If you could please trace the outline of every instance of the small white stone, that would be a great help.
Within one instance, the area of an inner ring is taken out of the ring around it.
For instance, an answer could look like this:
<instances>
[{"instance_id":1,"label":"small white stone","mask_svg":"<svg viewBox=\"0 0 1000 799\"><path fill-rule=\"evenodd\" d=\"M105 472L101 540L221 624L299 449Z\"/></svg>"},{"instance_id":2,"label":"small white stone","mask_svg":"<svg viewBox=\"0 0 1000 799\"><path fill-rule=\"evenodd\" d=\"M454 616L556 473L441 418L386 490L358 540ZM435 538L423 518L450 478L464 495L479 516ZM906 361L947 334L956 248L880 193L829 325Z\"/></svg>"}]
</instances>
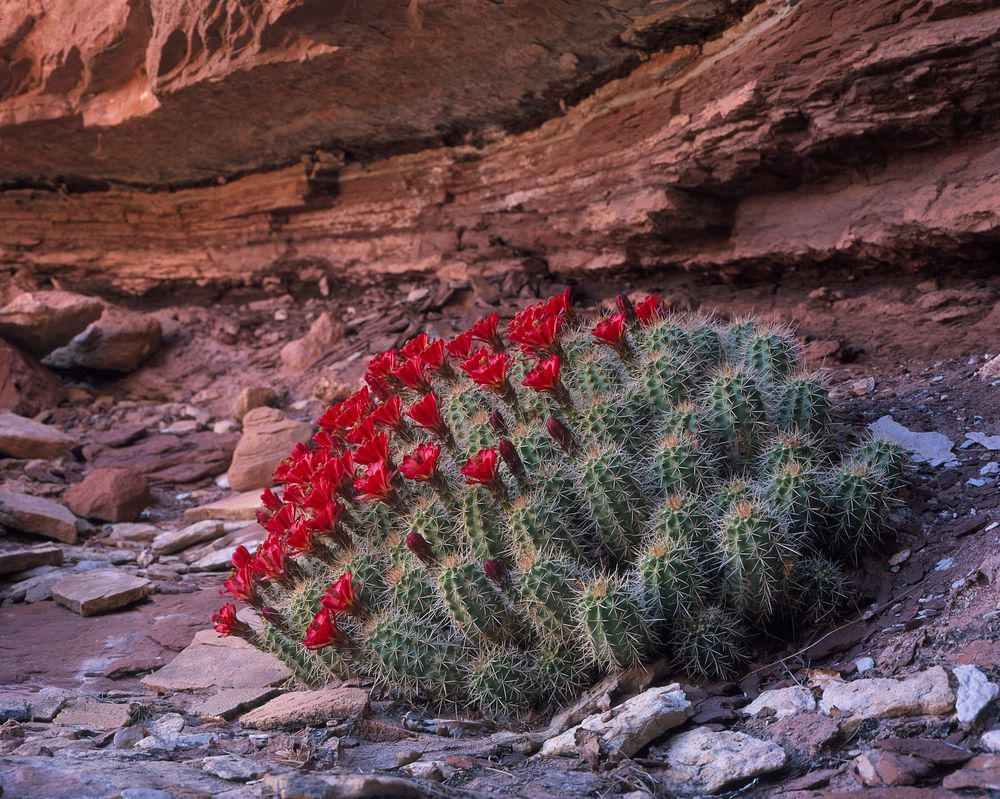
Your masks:
<instances>
[{"instance_id":1,"label":"small white stone","mask_svg":"<svg viewBox=\"0 0 1000 799\"><path fill-rule=\"evenodd\" d=\"M989 752L1000 753L1000 728L985 732L980 739L980 745Z\"/></svg>"},{"instance_id":2,"label":"small white stone","mask_svg":"<svg viewBox=\"0 0 1000 799\"><path fill-rule=\"evenodd\" d=\"M972 665L959 665L952 668L953 672L959 683L956 705L956 713L959 721L963 723L973 723L985 709L1000 693L1000 686L989 681L986 675L976 667Z\"/></svg>"},{"instance_id":3,"label":"small white stone","mask_svg":"<svg viewBox=\"0 0 1000 799\"><path fill-rule=\"evenodd\" d=\"M855 660L855 666L858 673L864 673L874 668L876 664L874 659L870 657L861 657Z\"/></svg>"},{"instance_id":4,"label":"small white stone","mask_svg":"<svg viewBox=\"0 0 1000 799\"><path fill-rule=\"evenodd\" d=\"M738 710L741 715L753 716L767 708L774 710L776 718L780 719L801 711L814 711L816 707L816 702L810 690L803 686L791 686L785 688L767 691L760 694L753 702Z\"/></svg>"},{"instance_id":5,"label":"small white stone","mask_svg":"<svg viewBox=\"0 0 1000 799\"><path fill-rule=\"evenodd\" d=\"M678 684L674 684L647 690L609 711L591 715L576 726L546 741L540 751L541 756L575 756L577 752L577 733L582 732L596 733L600 738L601 748L607 753L620 753L628 758L669 729L684 723L695 711Z\"/></svg>"},{"instance_id":6,"label":"small white stone","mask_svg":"<svg viewBox=\"0 0 1000 799\"><path fill-rule=\"evenodd\" d=\"M909 451L915 460L928 462L930 466L935 467L957 461L952 451L953 443L947 436L937 432L914 432L894 420L892 416L886 415L867 427L875 436L895 442Z\"/></svg>"}]
</instances>

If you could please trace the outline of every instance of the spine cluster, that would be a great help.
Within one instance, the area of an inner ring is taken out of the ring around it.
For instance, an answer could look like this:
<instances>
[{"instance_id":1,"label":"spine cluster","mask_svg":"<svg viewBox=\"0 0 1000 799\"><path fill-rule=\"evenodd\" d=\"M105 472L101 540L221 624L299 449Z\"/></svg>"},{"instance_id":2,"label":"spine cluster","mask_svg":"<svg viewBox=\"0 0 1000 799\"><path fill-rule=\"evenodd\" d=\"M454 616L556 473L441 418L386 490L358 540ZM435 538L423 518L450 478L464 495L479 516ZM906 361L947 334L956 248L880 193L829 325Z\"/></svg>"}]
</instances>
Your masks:
<instances>
[{"instance_id":1,"label":"spine cluster","mask_svg":"<svg viewBox=\"0 0 1000 799\"><path fill-rule=\"evenodd\" d=\"M298 445L274 475L282 491L264 491L259 519L268 536L254 554L238 549L225 591L256 609L264 626L255 633L228 604L213 618L220 633L243 635L278 655L309 685L351 675L370 675L397 692L478 706L486 716L509 719L550 702L568 699L605 673L664 656L690 675L714 679L734 673L748 657L748 634L828 621L844 609L849 588L842 568L878 542L903 476L904 453L888 442L871 440L844 454L833 445L827 391L821 378L801 371L795 340L784 329L749 318L727 325L706 316L667 316L654 294L636 306L621 296L618 313L589 317L572 311L568 292L518 313L502 336L496 313L447 343L422 335L371 360L364 388L324 413L311 446Z\"/></svg>"}]
</instances>

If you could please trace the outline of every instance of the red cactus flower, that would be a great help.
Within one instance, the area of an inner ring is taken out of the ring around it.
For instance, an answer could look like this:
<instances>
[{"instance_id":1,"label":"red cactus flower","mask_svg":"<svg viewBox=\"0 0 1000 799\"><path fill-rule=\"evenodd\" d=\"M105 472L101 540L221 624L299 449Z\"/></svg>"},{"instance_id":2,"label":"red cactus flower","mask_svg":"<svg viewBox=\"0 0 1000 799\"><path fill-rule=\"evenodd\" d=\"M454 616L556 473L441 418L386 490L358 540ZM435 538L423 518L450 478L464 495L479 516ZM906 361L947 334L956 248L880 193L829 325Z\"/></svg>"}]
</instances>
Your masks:
<instances>
[{"instance_id":1,"label":"red cactus flower","mask_svg":"<svg viewBox=\"0 0 1000 799\"><path fill-rule=\"evenodd\" d=\"M344 431L354 426L371 411L371 399L368 386L364 386L359 390L341 402L329 408L317 421L318 426L335 431Z\"/></svg>"},{"instance_id":2,"label":"red cactus flower","mask_svg":"<svg viewBox=\"0 0 1000 799\"><path fill-rule=\"evenodd\" d=\"M350 444L359 445L365 443L375 435L375 427L374 420L369 415L357 425L345 433L345 438Z\"/></svg>"},{"instance_id":3,"label":"red cactus flower","mask_svg":"<svg viewBox=\"0 0 1000 799\"><path fill-rule=\"evenodd\" d=\"M427 373L426 365L419 355L406 361L393 371L393 377L405 386L415 391L428 391L431 386L430 379Z\"/></svg>"},{"instance_id":4,"label":"red cactus flower","mask_svg":"<svg viewBox=\"0 0 1000 799\"><path fill-rule=\"evenodd\" d=\"M254 606L259 605L260 600L254 577L253 559L245 546L241 545L234 552L232 558L234 569L223 585L222 595L228 595L238 600Z\"/></svg>"},{"instance_id":5,"label":"red cactus flower","mask_svg":"<svg viewBox=\"0 0 1000 799\"><path fill-rule=\"evenodd\" d=\"M335 614L324 607L317 612L307 628L303 642L304 646L311 650L318 650L332 645L337 646L344 642L344 635L337 627Z\"/></svg>"},{"instance_id":6,"label":"red cactus flower","mask_svg":"<svg viewBox=\"0 0 1000 799\"><path fill-rule=\"evenodd\" d=\"M432 549L423 536L416 532L410 532L405 539L405 543L407 547L420 561L426 565L432 565L436 562L436 558Z\"/></svg>"},{"instance_id":7,"label":"red cactus flower","mask_svg":"<svg viewBox=\"0 0 1000 799\"><path fill-rule=\"evenodd\" d=\"M558 355L554 355L540 363L526 374L521 384L540 392L546 392L557 396L565 391L560 380L561 366L561 360Z\"/></svg>"},{"instance_id":8,"label":"red cactus flower","mask_svg":"<svg viewBox=\"0 0 1000 799\"><path fill-rule=\"evenodd\" d=\"M463 359L467 358L471 355L474 344L474 340L471 331L465 331L446 344L445 348L450 355L457 359Z\"/></svg>"},{"instance_id":9,"label":"red cactus flower","mask_svg":"<svg viewBox=\"0 0 1000 799\"><path fill-rule=\"evenodd\" d=\"M285 540L287 547L295 553L308 553L313 551L315 541L313 533L308 526L306 518L302 518L291 527L288 531Z\"/></svg>"},{"instance_id":10,"label":"red cactus flower","mask_svg":"<svg viewBox=\"0 0 1000 799\"><path fill-rule=\"evenodd\" d=\"M370 416L376 425L395 428L402 422L402 403L399 395L393 395L380 405Z\"/></svg>"},{"instance_id":11,"label":"red cactus flower","mask_svg":"<svg viewBox=\"0 0 1000 799\"><path fill-rule=\"evenodd\" d=\"M290 484L290 485L285 486L284 498L285 496L288 505L293 507L293 508L301 502L304 496L304 490L302 486L298 484ZM263 523L261 526L267 527Z\"/></svg>"},{"instance_id":12,"label":"red cactus flower","mask_svg":"<svg viewBox=\"0 0 1000 799\"><path fill-rule=\"evenodd\" d=\"M429 337L427 333L421 333L408 341L399 351L400 355L409 359L419 355L426 349L429 343Z\"/></svg>"},{"instance_id":13,"label":"red cactus flower","mask_svg":"<svg viewBox=\"0 0 1000 799\"><path fill-rule=\"evenodd\" d=\"M352 572L348 570L341 575L331 586L321 600L321 605L332 613L344 612L350 615L360 615L363 611L363 607L355 589L352 576Z\"/></svg>"},{"instance_id":14,"label":"red cactus flower","mask_svg":"<svg viewBox=\"0 0 1000 799\"><path fill-rule=\"evenodd\" d=\"M541 304L523 310L510 321L508 328L508 334L511 341L519 345L522 352L527 355L536 355L540 352L554 352L558 350L558 338L564 315L546 310Z\"/></svg>"},{"instance_id":15,"label":"red cactus flower","mask_svg":"<svg viewBox=\"0 0 1000 799\"><path fill-rule=\"evenodd\" d=\"M282 505L282 501L271 488L265 488L260 497L262 503L267 509L273 512L280 510Z\"/></svg>"},{"instance_id":16,"label":"red cactus flower","mask_svg":"<svg viewBox=\"0 0 1000 799\"><path fill-rule=\"evenodd\" d=\"M495 312L475 323L468 331L472 339L488 344L495 351L500 352L504 349L504 345L498 334L497 330L500 318L498 313Z\"/></svg>"},{"instance_id":17,"label":"red cactus flower","mask_svg":"<svg viewBox=\"0 0 1000 799\"><path fill-rule=\"evenodd\" d=\"M243 568L251 563L252 557L245 545L239 545L235 549L231 559L233 566L237 569Z\"/></svg>"},{"instance_id":18,"label":"red cactus flower","mask_svg":"<svg viewBox=\"0 0 1000 799\"><path fill-rule=\"evenodd\" d=\"M350 545L350 536L340 523L342 517L345 510L339 503L333 502L318 510L313 517L306 522L306 526L312 534L334 539L340 544L345 547Z\"/></svg>"},{"instance_id":19,"label":"red cactus flower","mask_svg":"<svg viewBox=\"0 0 1000 799\"><path fill-rule=\"evenodd\" d=\"M385 461L378 461L368 466L366 470L365 475L355 480L355 489L361 493L355 498L361 501L377 501L390 502L396 497L392 482L396 472L389 469Z\"/></svg>"},{"instance_id":20,"label":"red cactus flower","mask_svg":"<svg viewBox=\"0 0 1000 799\"><path fill-rule=\"evenodd\" d=\"M288 566L287 549L283 540L271 532L258 549L252 561L253 571L269 579L273 579L281 582L286 579Z\"/></svg>"},{"instance_id":21,"label":"red cactus flower","mask_svg":"<svg viewBox=\"0 0 1000 799\"><path fill-rule=\"evenodd\" d=\"M229 603L222 606L211 618L216 632L221 636L234 636L248 639L253 636L253 632L249 625L237 618L235 604Z\"/></svg>"},{"instance_id":22,"label":"red cactus flower","mask_svg":"<svg viewBox=\"0 0 1000 799\"><path fill-rule=\"evenodd\" d=\"M571 290L568 286L562 293L546 300L542 306L542 310L548 313L557 315L563 318L569 315L571 300Z\"/></svg>"},{"instance_id":23,"label":"red cactus flower","mask_svg":"<svg viewBox=\"0 0 1000 799\"><path fill-rule=\"evenodd\" d=\"M389 462L389 452L388 437L385 431L381 431L367 441L356 449L353 455L354 462L363 466L368 466L379 461L383 461L388 464Z\"/></svg>"},{"instance_id":24,"label":"red cactus flower","mask_svg":"<svg viewBox=\"0 0 1000 799\"><path fill-rule=\"evenodd\" d=\"M444 374L448 374L450 370L445 353L445 342L441 339L437 339L426 347L419 356L429 369Z\"/></svg>"},{"instance_id":25,"label":"red cactus flower","mask_svg":"<svg viewBox=\"0 0 1000 799\"><path fill-rule=\"evenodd\" d=\"M487 348L483 347L466 360L461 363L461 367L470 377L476 383L497 391L503 392L507 387L507 371L512 362L512 357L504 353L491 353Z\"/></svg>"},{"instance_id":26,"label":"red cactus flower","mask_svg":"<svg viewBox=\"0 0 1000 799\"><path fill-rule=\"evenodd\" d=\"M436 474L438 461L442 450L441 446L431 443L424 443L419 445L412 454L404 456L400 465L399 470L404 478L415 481L424 482L433 480Z\"/></svg>"},{"instance_id":27,"label":"red cactus flower","mask_svg":"<svg viewBox=\"0 0 1000 799\"><path fill-rule=\"evenodd\" d=\"M448 441L451 435L441 416L438 400L435 394L427 393L407 411L407 415L418 425L427 430L437 438Z\"/></svg>"},{"instance_id":28,"label":"red cactus flower","mask_svg":"<svg viewBox=\"0 0 1000 799\"><path fill-rule=\"evenodd\" d=\"M625 314L618 312L604 319L595 326L592 330L592 335L596 341L617 348L621 345L624 340L625 332Z\"/></svg>"},{"instance_id":29,"label":"red cactus flower","mask_svg":"<svg viewBox=\"0 0 1000 799\"><path fill-rule=\"evenodd\" d=\"M317 477L313 482L311 490L306 494L302 498L298 504L303 508L318 510L334 502L335 488L329 480L324 477Z\"/></svg>"},{"instance_id":30,"label":"red cactus flower","mask_svg":"<svg viewBox=\"0 0 1000 799\"><path fill-rule=\"evenodd\" d=\"M339 437L333 435L330 430L321 428L313 437L312 440L320 449L332 452L338 452L342 447L342 443Z\"/></svg>"},{"instance_id":31,"label":"red cactus flower","mask_svg":"<svg viewBox=\"0 0 1000 799\"><path fill-rule=\"evenodd\" d=\"M283 506L281 510L277 513L263 526L266 531L272 535L280 536L295 523L296 511L296 506L290 503Z\"/></svg>"},{"instance_id":32,"label":"red cactus flower","mask_svg":"<svg viewBox=\"0 0 1000 799\"><path fill-rule=\"evenodd\" d=\"M330 459L324 463L314 476L314 483L320 481L327 481L336 493L342 492L352 484L354 475L354 464L352 452L348 451L337 457Z\"/></svg>"},{"instance_id":33,"label":"red cactus flower","mask_svg":"<svg viewBox=\"0 0 1000 799\"><path fill-rule=\"evenodd\" d=\"M392 393L388 383L388 377L398 364L398 353L394 350L389 350L378 354L369 360L365 377L366 383L378 397L384 399Z\"/></svg>"},{"instance_id":34,"label":"red cactus flower","mask_svg":"<svg viewBox=\"0 0 1000 799\"><path fill-rule=\"evenodd\" d=\"M651 325L662 316L662 312L659 295L654 293L648 296L639 303L635 305L635 311L641 325Z\"/></svg>"},{"instance_id":35,"label":"red cactus flower","mask_svg":"<svg viewBox=\"0 0 1000 799\"><path fill-rule=\"evenodd\" d=\"M481 450L467 461L461 469L461 473L466 477L466 483L471 485L480 484L488 486L495 486L499 480L498 466L499 468L498 453L495 447Z\"/></svg>"}]
</instances>

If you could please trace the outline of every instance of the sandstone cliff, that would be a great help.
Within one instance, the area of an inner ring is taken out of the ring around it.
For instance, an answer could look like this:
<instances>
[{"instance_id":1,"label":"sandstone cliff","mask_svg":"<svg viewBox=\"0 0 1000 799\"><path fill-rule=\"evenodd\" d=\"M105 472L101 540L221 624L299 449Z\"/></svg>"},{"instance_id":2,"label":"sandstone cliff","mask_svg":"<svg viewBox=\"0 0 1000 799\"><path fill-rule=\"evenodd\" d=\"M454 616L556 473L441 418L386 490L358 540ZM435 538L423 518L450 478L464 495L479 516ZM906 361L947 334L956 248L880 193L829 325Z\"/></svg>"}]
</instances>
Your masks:
<instances>
[{"instance_id":1,"label":"sandstone cliff","mask_svg":"<svg viewBox=\"0 0 1000 799\"><path fill-rule=\"evenodd\" d=\"M143 290L162 280L244 283L272 274L362 274L427 270L450 274L518 268L564 271L626 266L736 270L820 265L992 263L1000 228L1000 11L988 0L856 0L729 2L722 0L514 2L500 0L341 2L313 0L96 0L68 3L60 14L36 0L15 0L0 21L0 262L8 272L24 267L71 285Z\"/></svg>"}]
</instances>

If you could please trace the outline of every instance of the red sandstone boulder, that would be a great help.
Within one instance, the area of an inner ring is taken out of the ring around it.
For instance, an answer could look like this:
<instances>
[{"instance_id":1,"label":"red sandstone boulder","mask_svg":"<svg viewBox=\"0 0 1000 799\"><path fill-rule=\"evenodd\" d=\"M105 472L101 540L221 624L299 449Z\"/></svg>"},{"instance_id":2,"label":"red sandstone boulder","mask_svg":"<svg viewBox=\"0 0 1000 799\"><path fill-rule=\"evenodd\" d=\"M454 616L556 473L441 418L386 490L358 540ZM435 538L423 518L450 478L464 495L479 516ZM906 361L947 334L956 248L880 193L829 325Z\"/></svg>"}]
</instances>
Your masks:
<instances>
[{"instance_id":1,"label":"red sandstone boulder","mask_svg":"<svg viewBox=\"0 0 1000 799\"><path fill-rule=\"evenodd\" d=\"M312 426L306 423L287 418L278 410L268 407L258 407L247 412L243 419L244 434L237 445L228 472L230 486L237 491L247 491L273 485L272 475L275 468L289 453L296 443L308 441L312 434Z\"/></svg>"},{"instance_id":2,"label":"red sandstone boulder","mask_svg":"<svg viewBox=\"0 0 1000 799\"><path fill-rule=\"evenodd\" d=\"M102 315L65 345L49 354L45 360L47 364L63 368L82 368L126 373L136 370L159 350L161 342L161 327L156 319L141 313L109 306Z\"/></svg>"},{"instance_id":3,"label":"red sandstone boulder","mask_svg":"<svg viewBox=\"0 0 1000 799\"><path fill-rule=\"evenodd\" d=\"M72 486L67 490L63 498L66 505L79 516L97 519L113 523L134 521L149 504L151 499L148 482L144 476L130 469L118 468L98 468L86 476L83 481Z\"/></svg>"},{"instance_id":4,"label":"red sandstone boulder","mask_svg":"<svg viewBox=\"0 0 1000 799\"><path fill-rule=\"evenodd\" d=\"M0 338L0 409L24 416L33 416L41 411L58 406L65 396L64 386L57 377L33 358Z\"/></svg>"},{"instance_id":5,"label":"red sandstone boulder","mask_svg":"<svg viewBox=\"0 0 1000 799\"><path fill-rule=\"evenodd\" d=\"M16 297L0 310L0 336L37 357L43 357L54 349L67 343L91 323L100 317L104 309L104 303L97 298L61 291L39 291L25 293Z\"/></svg>"}]
</instances>

